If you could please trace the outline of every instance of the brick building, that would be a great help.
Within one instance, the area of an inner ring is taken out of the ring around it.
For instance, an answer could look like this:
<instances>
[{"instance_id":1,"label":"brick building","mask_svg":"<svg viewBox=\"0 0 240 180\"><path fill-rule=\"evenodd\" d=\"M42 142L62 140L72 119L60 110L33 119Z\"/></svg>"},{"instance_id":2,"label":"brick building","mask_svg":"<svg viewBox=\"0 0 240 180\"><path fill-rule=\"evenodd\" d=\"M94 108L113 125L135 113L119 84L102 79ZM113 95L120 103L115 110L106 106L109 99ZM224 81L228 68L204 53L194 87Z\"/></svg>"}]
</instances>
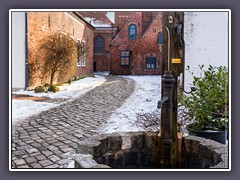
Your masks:
<instances>
[{"instance_id":1,"label":"brick building","mask_svg":"<svg viewBox=\"0 0 240 180\"><path fill-rule=\"evenodd\" d=\"M125 75L129 74L138 75L153 75L161 73L161 55L158 43L158 38L162 31L162 23L161 25L162 13L160 12L134 12L126 14L124 11L122 15L120 11L115 18L116 25L119 25L119 31L111 43L111 74L121 74ZM124 24L120 23L123 18L126 22Z\"/></svg>"},{"instance_id":2,"label":"brick building","mask_svg":"<svg viewBox=\"0 0 240 180\"><path fill-rule=\"evenodd\" d=\"M163 13L157 12L128 12L130 11L123 12L117 11L119 12L115 12L114 23L110 21L105 12L78 12L95 27L94 34L94 70L99 71L110 70L112 74L134 74L138 75L145 74L161 74L161 55L159 51L159 47L157 41L159 32L162 32L161 19Z\"/></svg>"},{"instance_id":3,"label":"brick building","mask_svg":"<svg viewBox=\"0 0 240 180\"><path fill-rule=\"evenodd\" d=\"M114 26L113 22L107 17L107 12L96 12L92 11L94 12L77 12L80 14L90 23L95 27L94 32L94 37L93 66L94 71L110 71L110 57L111 59L109 44L111 44L111 42L113 38L117 33L118 29Z\"/></svg>"},{"instance_id":4,"label":"brick building","mask_svg":"<svg viewBox=\"0 0 240 180\"><path fill-rule=\"evenodd\" d=\"M132 57L130 57L131 64L130 65L130 74L137 75L157 75L161 74L162 65L161 64L162 61L161 48L158 41L159 36L161 36L162 28L162 13L156 14L153 16L148 16L147 11L146 13L147 18L143 13L143 34L140 40L133 46L132 51Z\"/></svg>"},{"instance_id":5,"label":"brick building","mask_svg":"<svg viewBox=\"0 0 240 180\"><path fill-rule=\"evenodd\" d=\"M80 44L85 47L87 51L84 56L80 57L76 60L76 64L77 68L73 79L76 78L88 76L92 76L93 72L93 35L94 27L90 24L81 16L77 13L73 12L27 12L27 25L28 29L27 33L28 55L28 62L30 67L32 62L36 60L36 48L40 40L45 36L51 33L60 31L64 34L68 34L76 41L76 45ZM40 84L40 79L34 78L30 76L29 82L29 86L33 87ZM67 81L68 79L62 77L56 81L58 82Z\"/></svg>"}]
</instances>

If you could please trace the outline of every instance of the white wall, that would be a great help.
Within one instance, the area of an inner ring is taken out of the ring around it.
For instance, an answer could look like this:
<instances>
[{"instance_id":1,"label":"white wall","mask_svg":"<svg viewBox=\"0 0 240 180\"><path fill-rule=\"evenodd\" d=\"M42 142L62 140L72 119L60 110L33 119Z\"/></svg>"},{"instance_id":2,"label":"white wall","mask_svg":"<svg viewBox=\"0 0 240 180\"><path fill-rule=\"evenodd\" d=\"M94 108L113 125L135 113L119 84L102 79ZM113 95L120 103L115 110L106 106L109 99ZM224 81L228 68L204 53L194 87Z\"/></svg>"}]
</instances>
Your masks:
<instances>
[{"instance_id":1,"label":"white wall","mask_svg":"<svg viewBox=\"0 0 240 180\"><path fill-rule=\"evenodd\" d=\"M198 64L203 65L204 63L205 69L210 65L215 66L228 66L228 12L184 12L184 29L185 51L185 69L186 69L189 64L190 68L194 73L199 74ZM190 84L193 79L189 72L185 70L185 81L184 85L186 90L189 90Z\"/></svg>"},{"instance_id":2,"label":"white wall","mask_svg":"<svg viewBox=\"0 0 240 180\"><path fill-rule=\"evenodd\" d=\"M24 89L25 87L25 12L12 12L12 89Z\"/></svg>"}]
</instances>

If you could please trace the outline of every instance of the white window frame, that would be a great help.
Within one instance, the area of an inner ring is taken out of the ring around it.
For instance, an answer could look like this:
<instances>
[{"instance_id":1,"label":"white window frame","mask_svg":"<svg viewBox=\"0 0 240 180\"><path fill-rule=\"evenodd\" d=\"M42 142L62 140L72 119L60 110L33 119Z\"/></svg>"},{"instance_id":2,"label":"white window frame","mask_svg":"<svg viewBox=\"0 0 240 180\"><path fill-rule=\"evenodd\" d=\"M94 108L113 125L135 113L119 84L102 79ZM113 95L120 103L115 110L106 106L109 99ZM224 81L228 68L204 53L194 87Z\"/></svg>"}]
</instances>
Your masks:
<instances>
[{"instance_id":1,"label":"white window frame","mask_svg":"<svg viewBox=\"0 0 240 180\"><path fill-rule=\"evenodd\" d=\"M81 63L82 65L81 61L81 57L78 57L77 62L77 67L81 67ZM77 46L79 42L80 45L81 44L81 40L77 38Z\"/></svg>"},{"instance_id":2,"label":"white window frame","mask_svg":"<svg viewBox=\"0 0 240 180\"><path fill-rule=\"evenodd\" d=\"M86 56L85 52L84 52L81 57L81 63L82 67L85 67L86 65ZM85 42L83 39L82 41L81 44L82 42L82 46L83 52L85 47Z\"/></svg>"}]
</instances>

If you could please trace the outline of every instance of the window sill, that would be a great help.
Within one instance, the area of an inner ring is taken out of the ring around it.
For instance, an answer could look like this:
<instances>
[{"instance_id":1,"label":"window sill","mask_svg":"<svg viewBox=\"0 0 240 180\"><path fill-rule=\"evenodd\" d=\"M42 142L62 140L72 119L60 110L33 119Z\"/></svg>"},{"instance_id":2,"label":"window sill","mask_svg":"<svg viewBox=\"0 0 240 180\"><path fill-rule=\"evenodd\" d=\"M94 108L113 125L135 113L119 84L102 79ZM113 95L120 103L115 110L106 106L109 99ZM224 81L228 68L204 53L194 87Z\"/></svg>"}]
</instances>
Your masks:
<instances>
[{"instance_id":1,"label":"window sill","mask_svg":"<svg viewBox=\"0 0 240 180\"><path fill-rule=\"evenodd\" d=\"M103 53L94 53L94 55L101 56L102 55L106 55Z\"/></svg>"}]
</instances>

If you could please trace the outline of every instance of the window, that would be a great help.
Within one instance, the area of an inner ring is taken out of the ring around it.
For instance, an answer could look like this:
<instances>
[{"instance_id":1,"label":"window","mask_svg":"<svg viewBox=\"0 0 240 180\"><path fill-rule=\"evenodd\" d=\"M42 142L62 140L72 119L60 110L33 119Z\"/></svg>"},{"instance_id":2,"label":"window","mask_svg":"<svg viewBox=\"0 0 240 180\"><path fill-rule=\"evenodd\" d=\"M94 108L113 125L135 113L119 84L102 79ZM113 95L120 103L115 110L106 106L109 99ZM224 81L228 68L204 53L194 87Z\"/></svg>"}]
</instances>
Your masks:
<instances>
[{"instance_id":1,"label":"window","mask_svg":"<svg viewBox=\"0 0 240 180\"><path fill-rule=\"evenodd\" d=\"M77 53L78 51L77 58L77 65L78 67L81 66L81 45L80 40L77 40L77 51L78 49Z\"/></svg>"},{"instance_id":2,"label":"window","mask_svg":"<svg viewBox=\"0 0 240 180\"><path fill-rule=\"evenodd\" d=\"M81 54L82 66L86 66L86 61L85 50L86 52L85 47L85 42L82 42L81 49Z\"/></svg>"},{"instance_id":3,"label":"window","mask_svg":"<svg viewBox=\"0 0 240 180\"><path fill-rule=\"evenodd\" d=\"M80 41L81 40L77 40L78 55L77 64L78 67L82 66L86 66L86 59L85 54L86 56L85 51L86 51L85 47L85 43L83 40L81 44Z\"/></svg>"},{"instance_id":4,"label":"window","mask_svg":"<svg viewBox=\"0 0 240 180\"><path fill-rule=\"evenodd\" d=\"M146 69L156 69L156 57L146 57L145 66Z\"/></svg>"},{"instance_id":5,"label":"window","mask_svg":"<svg viewBox=\"0 0 240 180\"><path fill-rule=\"evenodd\" d=\"M163 38L162 32L159 32L158 35L158 44L162 44Z\"/></svg>"},{"instance_id":6,"label":"window","mask_svg":"<svg viewBox=\"0 0 240 180\"><path fill-rule=\"evenodd\" d=\"M137 35L137 31L136 33L137 29L136 31L136 25L132 24L131 24L128 29L129 37L129 39L136 39Z\"/></svg>"},{"instance_id":7,"label":"window","mask_svg":"<svg viewBox=\"0 0 240 180\"><path fill-rule=\"evenodd\" d=\"M104 54L104 41L103 37L99 36L97 36L96 38L95 36L94 43L94 53L97 54Z\"/></svg>"},{"instance_id":8,"label":"window","mask_svg":"<svg viewBox=\"0 0 240 180\"><path fill-rule=\"evenodd\" d=\"M123 65L129 65L130 54L128 50L121 50L120 53L120 64Z\"/></svg>"}]
</instances>

